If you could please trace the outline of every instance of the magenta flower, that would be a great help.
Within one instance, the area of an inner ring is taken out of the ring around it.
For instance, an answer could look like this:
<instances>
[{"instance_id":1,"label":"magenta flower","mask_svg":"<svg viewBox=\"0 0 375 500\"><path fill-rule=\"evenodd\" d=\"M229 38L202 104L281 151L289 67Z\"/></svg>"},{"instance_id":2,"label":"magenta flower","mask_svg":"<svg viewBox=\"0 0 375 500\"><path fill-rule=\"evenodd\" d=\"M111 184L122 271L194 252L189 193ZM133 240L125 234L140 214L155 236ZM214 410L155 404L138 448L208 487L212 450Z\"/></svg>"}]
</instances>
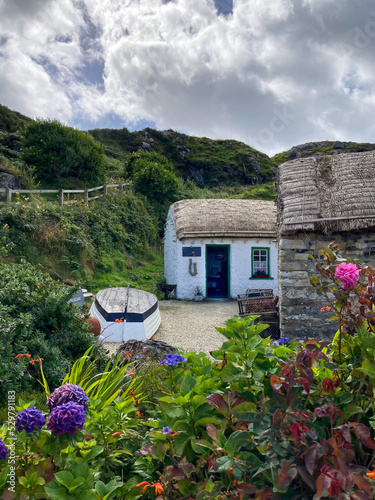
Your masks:
<instances>
[{"instance_id":1,"label":"magenta flower","mask_svg":"<svg viewBox=\"0 0 375 500\"><path fill-rule=\"evenodd\" d=\"M342 281L342 289L353 287L355 286L357 282L359 277L360 271L355 264L351 263L347 264L348 263L342 263L336 268L335 277L337 280Z\"/></svg>"}]
</instances>

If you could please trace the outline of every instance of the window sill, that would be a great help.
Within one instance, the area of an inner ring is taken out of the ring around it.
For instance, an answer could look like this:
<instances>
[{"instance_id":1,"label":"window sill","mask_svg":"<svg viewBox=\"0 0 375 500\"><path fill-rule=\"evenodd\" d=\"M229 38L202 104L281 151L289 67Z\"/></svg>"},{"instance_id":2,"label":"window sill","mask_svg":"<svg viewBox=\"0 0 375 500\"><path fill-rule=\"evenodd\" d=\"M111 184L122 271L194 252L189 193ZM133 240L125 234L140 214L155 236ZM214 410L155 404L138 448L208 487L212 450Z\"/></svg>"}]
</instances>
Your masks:
<instances>
[{"instance_id":1,"label":"window sill","mask_svg":"<svg viewBox=\"0 0 375 500\"><path fill-rule=\"evenodd\" d=\"M272 277L250 277L249 280L274 280L274 278Z\"/></svg>"}]
</instances>

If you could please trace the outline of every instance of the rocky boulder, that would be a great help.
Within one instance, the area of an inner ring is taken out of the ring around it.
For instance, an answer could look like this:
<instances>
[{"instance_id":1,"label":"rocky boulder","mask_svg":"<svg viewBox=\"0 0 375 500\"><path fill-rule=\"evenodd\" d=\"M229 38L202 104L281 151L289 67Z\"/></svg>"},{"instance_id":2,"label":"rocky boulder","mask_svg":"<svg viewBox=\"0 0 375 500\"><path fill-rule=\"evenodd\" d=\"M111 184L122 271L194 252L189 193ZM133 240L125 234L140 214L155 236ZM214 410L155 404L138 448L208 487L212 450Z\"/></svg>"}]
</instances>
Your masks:
<instances>
[{"instance_id":1,"label":"rocky boulder","mask_svg":"<svg viewBox=\"0 0 375 500\"><path fill-rule=\"evenodd\" d=\"M174 347L161 341L157 341L152 339L139 341L132 339L120 345L116 352L115 357L121 356L120 361L126 364L136 362L136 364L140 364L149 361L159 362L165 358L169 354L177 354L178 350Z\"/></svg>"},{"instance_id":2,"label":"rocky boulder","mask_svg":"<svg viewBox=\"0 0 375 500\"><path fill-rule=\"evenodd\" d=\"M14 175L3 172L0 172L0 188L2 189L6 188L15 189L21 189L21 179L18 177Z\"/></svg>"}]
</instances>

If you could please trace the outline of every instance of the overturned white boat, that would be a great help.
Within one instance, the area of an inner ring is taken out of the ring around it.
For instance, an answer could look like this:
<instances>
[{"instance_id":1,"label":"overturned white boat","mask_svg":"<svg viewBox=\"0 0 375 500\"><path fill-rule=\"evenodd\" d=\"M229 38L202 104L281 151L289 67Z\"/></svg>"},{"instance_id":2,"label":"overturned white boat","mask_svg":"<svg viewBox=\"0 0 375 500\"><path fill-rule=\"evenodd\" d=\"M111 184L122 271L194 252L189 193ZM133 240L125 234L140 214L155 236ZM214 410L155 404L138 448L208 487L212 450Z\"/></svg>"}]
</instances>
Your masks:
<instances>
[{"instance_id":1,"label":"overturned white boat","mask_svg":"<svg viewBox=\"0 0 375 500\"><path fill-rule=\"evenodd\" d=\"M98 319L101 325L102 330L98 340L101 342L122 342L133 339L138 340L148 339L154 335L160 326L161 320L157 298L154 294L141 290L133 288L118 287L105 289L98 292L94 302L90 310L90 314Z\"/></svg>"}]
</instances>

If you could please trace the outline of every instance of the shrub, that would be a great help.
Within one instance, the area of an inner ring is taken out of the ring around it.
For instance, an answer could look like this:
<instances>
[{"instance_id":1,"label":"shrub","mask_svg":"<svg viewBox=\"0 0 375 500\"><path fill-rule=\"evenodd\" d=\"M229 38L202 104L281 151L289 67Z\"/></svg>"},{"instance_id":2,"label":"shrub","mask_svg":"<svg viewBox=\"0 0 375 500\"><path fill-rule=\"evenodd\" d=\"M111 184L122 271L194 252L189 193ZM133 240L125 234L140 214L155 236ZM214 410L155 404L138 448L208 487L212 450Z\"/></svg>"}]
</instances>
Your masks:
<instances>
[{"instance_id":1,"label":"shrub","mask_svg":"<svg viewBox=\"0 0 375 500\"><path fill-rule=\"evenodd\" d=\"M27 124L22 142L23 158L26 163L35 166L37 178L42 182L56 184L67 178L76 178L89 184L99 183L104 180L103 172L104 164L104 149L93 138L90 134L81 131L64 125L55 120L36 120Z\"/></svg>"},{"instance_id":2,"label":"shrub","mask_svg":"<svg viewBox=\"0 0 375 500\"><path fill-rule=\"evenodd\" d=\"M135 190L148 198L151 202L155 202L162 205L175 201L179 186L178 180L173 171L173 165L167 160L161 156L155 153L144 153L131 162L131 174L134 184Z\"/></svg>"},{"instance_id":3,"label":"shrub","mask_svg":"<svg viewBox=\"0 0 375 500\"><path fill-rule=\"evenodd\" d=\"M95 344L95 339L88 331L88 326L80 317L78 308L68 301L75 292L75 288L66 289L59 283L52 280L50 276L42 272L39 268L24 262L20 264L5 264L0 266L0 355L2 362L0 366L0 396L3 400L7 390L26 390L38 387L37 376L38 358L44 359L46 364L46 375L53 386L58 386L65 374L76 359L84 353L88 347ZM19 355L19 359L14 359Z\"/></svg>"}]
</instances>

